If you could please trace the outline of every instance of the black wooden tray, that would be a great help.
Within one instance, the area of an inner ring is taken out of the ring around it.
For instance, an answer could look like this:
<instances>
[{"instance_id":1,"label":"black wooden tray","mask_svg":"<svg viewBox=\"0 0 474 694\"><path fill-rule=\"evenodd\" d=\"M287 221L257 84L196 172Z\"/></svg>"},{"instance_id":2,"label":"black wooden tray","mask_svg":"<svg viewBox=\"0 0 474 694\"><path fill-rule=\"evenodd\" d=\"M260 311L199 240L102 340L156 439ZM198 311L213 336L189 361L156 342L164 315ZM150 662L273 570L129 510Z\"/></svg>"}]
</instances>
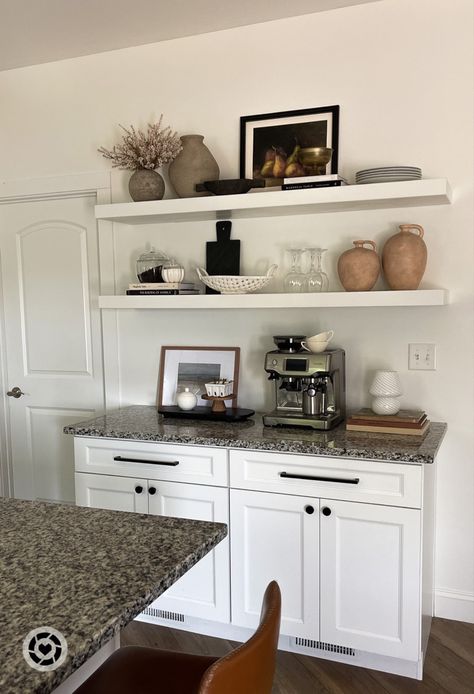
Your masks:
<instances>
[{"instance_id":1,"label":"black wooden tray","mask_svg":"<svg viewBox=\"0 0 474 694\"><path fill-rule=\"evenodd\" d=\"M243 421L255 414L255 410L239 408L228 408L224 413L212 413L210 407L198 406L191 410L182 410L176 406L163 406L158 408L158 412L165 417L176 418L204 420L214 421L235 422Z\"/></svg>"}]
</instances>

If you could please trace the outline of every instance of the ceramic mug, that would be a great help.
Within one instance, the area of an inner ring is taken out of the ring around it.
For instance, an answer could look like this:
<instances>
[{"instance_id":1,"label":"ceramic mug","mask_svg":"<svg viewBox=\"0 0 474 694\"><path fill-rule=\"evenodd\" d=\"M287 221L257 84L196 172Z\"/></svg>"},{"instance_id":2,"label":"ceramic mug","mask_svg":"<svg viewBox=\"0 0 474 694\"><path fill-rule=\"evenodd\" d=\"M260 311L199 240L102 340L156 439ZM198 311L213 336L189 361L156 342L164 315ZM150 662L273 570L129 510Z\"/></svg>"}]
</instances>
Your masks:
<instances>
[{"instance_id":1,"label":"ceramic mug","mask_svg":"<svg viewBox=\"0 0 474 694\"><path fill-rule=\"evenodd\" d=\"M327 342L327 343L333 338L334 332L333 330L329 330L331 331L324 332L307 338L307 341L314 341Z\"/></svg>"},{"instance_id":2,"label":"ceramic mug","mask_svg":"<svg viewBox=\"0 0 474 694\"><path fill-rule=\"evenodd\" d=\"M313 340L309 339L301 342L302 348L307 351L313 353L319 353L324 352L327 348L329 341Z\"/></svg>"}]
</instances>

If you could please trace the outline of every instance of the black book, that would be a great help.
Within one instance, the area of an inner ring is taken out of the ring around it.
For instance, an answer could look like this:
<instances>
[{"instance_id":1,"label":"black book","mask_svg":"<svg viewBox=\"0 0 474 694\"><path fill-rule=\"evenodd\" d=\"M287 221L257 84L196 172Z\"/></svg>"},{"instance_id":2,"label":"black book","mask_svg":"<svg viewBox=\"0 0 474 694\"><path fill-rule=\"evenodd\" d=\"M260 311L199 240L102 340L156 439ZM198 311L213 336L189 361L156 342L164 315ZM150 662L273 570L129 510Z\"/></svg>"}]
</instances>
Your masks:
<instances>
[{"instance_id":1,"label":"black book","mask_svg":"<svg viewBox=\"0 0 474 694\"><path fill-rule=\"evenodd\" d=\"M173 295L196 295L200 293L199 290L186 290L172 289L164 290L145 289L141 290L126 290L126 295L143 296L148 296L150 295L154 296Z\"/></svg>"}]
</instances>

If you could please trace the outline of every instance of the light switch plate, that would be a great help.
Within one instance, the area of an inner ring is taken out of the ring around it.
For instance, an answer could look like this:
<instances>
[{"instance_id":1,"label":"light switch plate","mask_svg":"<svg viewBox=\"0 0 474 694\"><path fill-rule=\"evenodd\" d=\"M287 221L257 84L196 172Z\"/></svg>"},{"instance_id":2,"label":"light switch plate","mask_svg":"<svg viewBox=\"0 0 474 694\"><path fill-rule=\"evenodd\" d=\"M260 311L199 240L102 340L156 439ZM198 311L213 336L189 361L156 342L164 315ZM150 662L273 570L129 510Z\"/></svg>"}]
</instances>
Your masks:
<instances>
[{"instance_id":1,"label":"light switch plate","mask_svg":"<svg viewBox=\"0 0 474 694\"><path fill-rule=\"evenodd\" d=\"M417 343L415 344L409 344L409 349L408 368L411 370L436 370L436 344Z\"/></svg>"}]
</instances>

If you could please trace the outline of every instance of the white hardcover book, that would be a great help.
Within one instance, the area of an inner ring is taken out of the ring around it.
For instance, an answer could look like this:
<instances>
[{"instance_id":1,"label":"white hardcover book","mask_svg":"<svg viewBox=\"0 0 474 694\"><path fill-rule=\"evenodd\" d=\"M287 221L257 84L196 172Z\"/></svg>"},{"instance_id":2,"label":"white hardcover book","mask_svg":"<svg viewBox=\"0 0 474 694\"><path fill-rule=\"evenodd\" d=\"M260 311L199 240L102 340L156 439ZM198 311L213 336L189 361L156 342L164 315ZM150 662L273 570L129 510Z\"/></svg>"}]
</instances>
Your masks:
<instances>
[{"instance_id":1,"label":"white hardcover book","mask_svg":"<svg viewBox=\"0 0 474 694\"><path fill-rule=\"evenodd\" d=\"M158 283L131 283L128 285L128 289L143 289L141 290L150 289L162 290L175 289L193 289L195 285L191 282L162 282Z\"/></svg>"},{"instance_id":2,"label":"white hardcover book","mask_svg":"<svg viewBox=\"0 0 474 694\"><path fill-rule=\"evenodd\" d=\"M299 183L303 183L333 181L342 181L347 183L346 179L337 174L329 174L325 175L302 176L288 177L283 179L283 184Z\"/></svg>"}]
</instances>

